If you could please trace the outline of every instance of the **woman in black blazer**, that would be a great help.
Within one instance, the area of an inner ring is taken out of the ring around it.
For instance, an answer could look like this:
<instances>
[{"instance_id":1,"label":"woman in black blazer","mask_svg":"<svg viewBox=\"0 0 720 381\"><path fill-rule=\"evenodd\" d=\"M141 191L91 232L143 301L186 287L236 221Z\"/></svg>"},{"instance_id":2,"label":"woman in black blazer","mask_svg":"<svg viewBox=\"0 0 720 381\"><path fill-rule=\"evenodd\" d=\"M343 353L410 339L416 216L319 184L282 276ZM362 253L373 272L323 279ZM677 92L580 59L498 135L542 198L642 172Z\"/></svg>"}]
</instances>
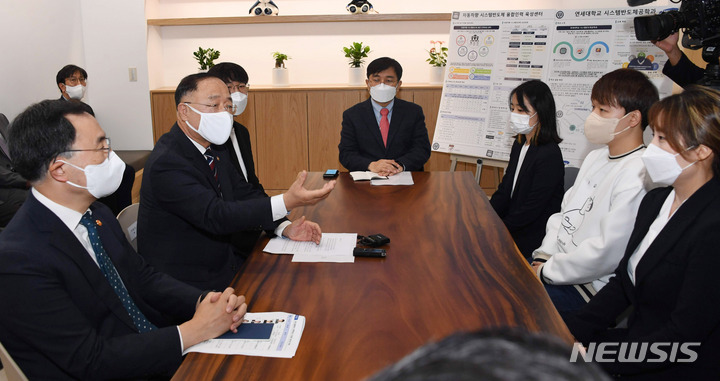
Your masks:
<instances>
[{"instance_id":1,"label":"woman in black blazer","mask_svg":"<svg viewBox=\"0 0 720 381\"><path fill-rule=\"evenodd\" d=\"M600 363L611 374L634 379L663 380L720 380L720 287L717 283L720 260L718 237L720 230L720 100L720 92L706 88L692 86L682 93L661 100L652 107L649 114L655 137L642 158L654 183L673 186L656 189L648 193L643 200L624 256L609 283L575 316L568 319L568 326L577 339L590 350L602 343L617 353L603 356L613 361ZM618 317L631 306L627 328L613 328ZM627 357L640 358L639 362L618 361Z\"/></svg>"},{"instance_id":2,"label":"woman in black blazer","mask_svg":"<svg viewBox=\"0 0 720 381\"><path fill-rule=\"evenodd\" d=\"M508 229L520 251L526 258L530 258L533 251L539 247L545 234L545 227L549 217L559 211L564 191L564 162L558 144L562 141L557 132L555 103L550 88L540 80L531 80L520 85L511 92L509 101L511 113L509 124L513 132L517 135L512 147L508 166L499 187L490 200L491 205Z\"/></svg>"}]
</instances>

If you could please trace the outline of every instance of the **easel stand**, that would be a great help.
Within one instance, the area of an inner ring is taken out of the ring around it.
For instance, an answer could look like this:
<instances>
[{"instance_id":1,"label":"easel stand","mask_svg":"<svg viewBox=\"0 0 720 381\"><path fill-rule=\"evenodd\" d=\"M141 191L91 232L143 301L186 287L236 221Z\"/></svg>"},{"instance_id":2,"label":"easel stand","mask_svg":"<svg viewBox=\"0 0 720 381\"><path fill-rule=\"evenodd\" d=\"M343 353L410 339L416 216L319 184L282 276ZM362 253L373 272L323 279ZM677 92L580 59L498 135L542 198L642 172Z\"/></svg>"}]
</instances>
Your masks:
<instances>
[{"instance_id":1,"label":"easel stand","mask_svg":"<svg viewBox=\"0 0 720 381\"><path fill-rule=\"evenodd\" d=\"M475 180L479 185L481 177L483 164L492 167L494 173L496 185L500 183L500 168L507 169L508 162L504 161L487 158L481 158L456 154L451 154L451 162L450 171L453 172L456 170L457 163L460 162L476 164Z\"/></svg>"}]
</instances>

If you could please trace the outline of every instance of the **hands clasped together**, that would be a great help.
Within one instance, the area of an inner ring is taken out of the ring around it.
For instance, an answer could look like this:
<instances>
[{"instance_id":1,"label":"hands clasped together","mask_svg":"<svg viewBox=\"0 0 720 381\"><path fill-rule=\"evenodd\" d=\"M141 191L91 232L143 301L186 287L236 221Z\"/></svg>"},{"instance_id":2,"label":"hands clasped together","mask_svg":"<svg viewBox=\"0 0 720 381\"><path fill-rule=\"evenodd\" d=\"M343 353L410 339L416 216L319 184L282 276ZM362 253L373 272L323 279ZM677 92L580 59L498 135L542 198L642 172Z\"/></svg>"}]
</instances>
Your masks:
<instances>
[{"instance_id":1,"label":"hands clasped together","mask_svg":"<svg viewBox=\"0 0 720 381\"><path fill-rule=\"evenodd\" d=\"M247 310L247 306L245 302L245 297L235 295L233 288L228 287L222 292L211 292L198 304L193 318L179 326L184 347L183 350L203 341L215 338L223 334L229 330L237 333L237 327L242 323L242 319Z\"/></svg>"},{"instance_id":2,"label":"hands clasped together","mask_svg":"<svg viewBox=\"0 0 720 381\"><path fill-rule=\"evenodd\" d=\"M368 169L369 170L376 173L381 176L391 176L399 173L403 171L402 165L393 160L385 159L380 159L380 160L373 162L369 164Z\"/></svg>"}]
</instances>

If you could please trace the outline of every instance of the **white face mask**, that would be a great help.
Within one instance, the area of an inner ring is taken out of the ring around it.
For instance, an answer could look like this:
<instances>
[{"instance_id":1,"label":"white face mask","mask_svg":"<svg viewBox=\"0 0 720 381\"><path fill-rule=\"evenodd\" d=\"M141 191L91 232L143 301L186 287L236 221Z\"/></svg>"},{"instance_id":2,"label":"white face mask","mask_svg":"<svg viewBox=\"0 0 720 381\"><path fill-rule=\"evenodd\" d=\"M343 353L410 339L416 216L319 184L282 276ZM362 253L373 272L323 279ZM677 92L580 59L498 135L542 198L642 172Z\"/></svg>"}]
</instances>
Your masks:
<instances>
[{"instance_id":1,"label":"white face mask","mask_svg":"<svg viewBox=\"0 0 720 381\"><path fill-rule=\"evenodd\" d=\"M186 104L189 108L201 116L199 126L197 129L194 127L186 120L187 125L201 135L204 139L213 144L220 145L224 144L228 139L232 130L233 122L233 116L228 112L224 111L213 113L204 113L198 111L188 104Z\"/></svg>"},{"instance_id":2,"label":"white face mask","mask_svg":"<svg viewBox=\"0 0 720 381\"><path fill-rule=\"evenodd\" d=\"M387 85L383 83L377 85L370 88L370 94L372 99L379 103L384 103L393 100L396 94L397 88L392 86Z\"/></svg>"},{"instance_id":3,"label":"white face mask","mask_svg":"<svg viewBox=\"0 0 720 381\"><path fill-rule=\"evenodd\" d=\"M232 101L233 103L237 108L234 115L240 115L246 108L248 100L248 95L245 94L241 92L233 92L231 95Z\"/></svg>"},{"instance_id":4,"label":"white face mask","mask_svg":"<svg viewBox=\"0 0 720 381\"><path fill-rule=\"evenodd\" d=\"M516 134L520 134L525 135L532 131L537 124L537 122L532 126L529 125L529 120L537 114L537 112L532 115L520 114L511 112L509 122L511 130Z\"/></svg>"},{"instance_id":5,"label":"white face mask","mask_svg":"<svg viewBox=\"0 0 720 381\"><path fill-rule=\"evenodd\" d=\"M67 86L66 84L66 92L68 96L72 99L76 99L79 100L83 98L84 96L85 91L86 87L80 84L79 84L75 86Z\"/></svg>"},{"instance_id":6,"label":"white face mask","mask_svg":"<svg viewBox=\"0 0 720 381\"><path fill-rule=\"evenodd\" d=\"M683 171L696 163L697 161L690 164L684 167L680 166L676 159L679 153L675 154L670 153L651 143L641 157L645 165L647 171L652 181L657 184L667 186L672 185ZM689 147L686 151L693 148Z\"/></svg>"},{"instance_id":7,"label":"white face mask","mask_svg":"<svg viewBox=\"0 0 720 381\"><path fill-rule=\"evenodd\" d=\"M58 159L57 161L62 162L68 165L84 172L86 179L86 186L81 186L67 180L68 184L75 187L88 190L91 195L98 199L109 195L115 192L119 187L122 181L123 175L125 168L125 163L111 150L108 157L102 163L95 165L87 165L84 169L66 161Z\"/></svg>"},{"instance_id":8,"label":"white face mask","mask_svg":"<svg viewBox=\"0 0 720 381\"><path fill-rule=\"evenodd\" d=\"M614 132L620 120L624 119L629 113L621 118L604 118L593 112L586 119L584 127L584 132L588 141L595 144L608 144L613 140L615 136L625 132L630 129L630 126L618 132Z\"/></svg>"}]
</instances>

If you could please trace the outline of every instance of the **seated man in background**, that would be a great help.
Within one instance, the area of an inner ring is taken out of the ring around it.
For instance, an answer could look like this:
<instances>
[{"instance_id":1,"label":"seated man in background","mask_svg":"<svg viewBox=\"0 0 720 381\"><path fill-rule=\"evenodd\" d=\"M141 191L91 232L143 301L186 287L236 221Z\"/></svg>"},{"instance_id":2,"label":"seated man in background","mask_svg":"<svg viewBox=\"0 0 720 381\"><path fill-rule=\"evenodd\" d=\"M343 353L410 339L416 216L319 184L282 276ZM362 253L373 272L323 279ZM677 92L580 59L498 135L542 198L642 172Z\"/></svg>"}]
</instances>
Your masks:
<instances>
[{"instance_id":1,"label":"seated man in background","mask_svg":"<svg viewBox=\"0 0 720 381\"><path fill-rule=\"evenodd\" d=\"M243 259L234 254L231 240L234 233L245 230L273 230L277 235L300 241L320 242L321 230L318 224L305 220L304 216L291 223L284 219L290 209L304 205L312 205L327 197L335 185L335 181L327 182L322 189L309 191L302 186L308 173L303 171L285 194L270 197L243 180L230 163L231 159L224 144L230 136L235 108L226 84L219 79L204 72L184 77L175 91L177 121L170 131L160 138L147 161L144 171L138 220L138 251L156 268L188 283L205 289L224 289L236 274Z\"/></svg>"},{"instance_id":2,"label":"seated man in background","mask_svg":"<svg viewBox=\"0 0 720 381\"><path fill-rule=\"evenodd\" d=\"M0 227L5 227L23 203L27 197L27 191L29 187L29 182L19 174L15 170L11 160L7 142L8 133L7 130L9 123L5 115L0 113Z\"/></svg>"},{"instance_id":3,"label":"seated man in background","mask_svg":"<svg viewBox=\"0 0 720 381\"><path fill-rule=\"evenodd\" d=\"M232 165L245 182L249 183L257 190L267 196L255 172L253 156L249 131L245 126L234 120L230 139L223 145L231 158ZM208 70L208 74L216 77L223 81L227 86L236 109L234 113L235 116L241 115L246 108L248 100L249 77L246 71L239 65L228 62L224 62L215 65ZM259 229L238 232L233 234L232 241L237 254L246 257L250 254L261 233Z\"/></svg>"},{"instance_id":4,"label":"seated man in background","mask_svg":"<svg viewBox=\"0 0 720 381\"><path fill-rule=\"evenodd\" d=\"M621 259L630 236L640 202L647 191L645 180L646 172L641 157L645 149L643 142L643 132L648 123L648 110L658 99L658 91L644 74L632 69L619 69L603 75L594 85L591 92L592 112L585 122L584 133L590 143L607 145L589 153L583 161L574 184L564 195L560 211L548 219L545 236L540 247L533 252L533 266L561 316L565 319L583 306L607 283Z\"/></svg>"},{"instance_id":5,"label":"seated man in background","mask_svg":"<svg viewBox=\"0 0 720 381\"><path fill-rule=\"evenodd\" d=\"M234 295L231 288L204 296L202 291L154 270L131 247L114 216L107 207L94 201L99 197L114 191L120 183L124 164L110 148L104 131L80 103L48 100L29 107L15 119L10 131L10 151L20 174L30 181L33 187L27 200L0 236L0 303L4 311L0 315L0 341L30 380L69 379L95 380L104 379L132 379L172 375L182 361L182 352L191 346L237 328L246 310L243 297Z\"/></svg>"},{"instance_id":6,"label":"seated man in background","mask_svg":"<svg viewBox=\"0 0 720 381\"><path fill-rule=\"evenodd\" d=\"M87 104L81 101L83 100L86 90L86 83L88 76L86 71L80 67L72 64L68 64L58 71L56 78L56 84L61 93L60 100L73 100L81 103L85 107L85 111L94 116L95 116L93 109Z\"/></svg>"},{"instance_id":7,"label":"seated man in background","mask_svg":"<svg viewBox=\"0 0 720 381\"><path fill-rule=\"evenodd\" d=\"M80 103L90 115L95 116L93 109L87 104L82 102L86 89L87 72L83 68L70 64L65 66L57 73L56 78L57 85L61 93L60 100L72 101ZM98 200L111 209L116 216L120 211L132 203L132 189L135 178L135 170L131 165L126 165L119 188L111 194Z\"/></svg>"},{"instance_id":8,"label":"seated man in background","mask_svg":"<svg viewBox=\"0 0 720 381\"><path fill-rule=\"evenodd\" d=\"M339 159L342 165L350 171L371 171L384 176L391 175L404 171L422 171L430 156L431 151L423 111L419 105L396 98L396 93L402 84L402 66L395 60L388 57L381 57L368 64L366 84L371 98L355 105L343 113L341 140L339 146Z\"/></svg>"}]
</instances>

